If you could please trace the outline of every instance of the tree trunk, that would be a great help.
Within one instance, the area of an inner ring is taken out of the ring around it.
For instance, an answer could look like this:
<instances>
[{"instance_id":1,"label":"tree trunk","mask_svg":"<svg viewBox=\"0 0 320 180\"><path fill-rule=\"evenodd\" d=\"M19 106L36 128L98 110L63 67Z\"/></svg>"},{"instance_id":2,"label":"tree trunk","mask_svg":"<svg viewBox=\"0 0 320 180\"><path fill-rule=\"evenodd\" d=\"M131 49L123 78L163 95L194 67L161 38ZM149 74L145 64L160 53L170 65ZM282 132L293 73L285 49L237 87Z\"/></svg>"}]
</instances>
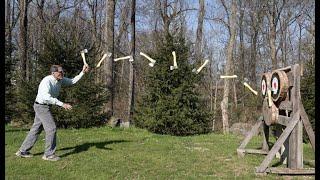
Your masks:
<instances>
[{"instance_id":1,"label":"tree trunk","mask_svg":"<svg viewBox=\"0 0 320 180\"><path fill-rule=\"evenodd\" d=\"M9 52L9 53L10 65L11 63L11 57L12 47L11 43L12 39L12 25L13 17L11 20L11 6L10 2L11 2L10 0L6 0L6 9L5 7L6 12L4 13L6 13L5 18L5 37L7 38L8 46L5 48L8 48ZM13 10L12 14L14 14L14 2L13 5L12 12Z\"/></svg>"},{"instance_id":2,"label":"tree trunk","mask_svg":"<svg viewBox=\"0 0 320 180\"><path fill-rule=\"evenodd\" d=\"M90 21L91 23L91 30L92 44L92 48L94 51L94 58L95 56L94 62L97 63L99 62L100 58L99 54L101 54L101 52L99 44L97 34L98 36L97 27L97 0L93 0L95 1L88 1L87 3L91 13ZM95 83L98 83L99 81L99 73L97 73L95 75ZM106 53L105 51L104 53ZM99 70L97 71L99 72Z\"/></svg>"},{"instance_id":3,"label":"tree trunk","mask_svg":"<svg viewBox=\"0 0 320 180\"><path fill-rule=\"evenodd\" d=\"M113 61L114 57L114 29L115 9L115 0L107 0L106 23L105 29L105 33L106 41L105 39L106 47L107 51L111 53L113 53L112 54L109 61L105 61L104 66L105 83L106 87L110 93L110 101L106 103L105 107L105 111L108 115L109 116L113 116L114 114L114 74L113 69L114 71L114 65Z\"/></svg>"},{"instance_id":4,"label":"tree trunk","mask_svg":"<svg viewBox=\"0 0 320 180\"><path fill-rule=\"evenodd\" d=\"M127 33L127 30L128 24L126 20L127 18L128 13L129 15L130 6L129 1L127 1L121 12L121 17L120 21L119 34L116 40L116 43L115 44L120 47L121 41L121 39L124 33Z\"/></svg>"},{"instance_id":5,"label":"tree trunk","mask_svg":"<svg viewBox=\"0 0 320 180\"><path fill-rule=\"evenodd\" d=\"M252 86L254 88L256 88L257 80L256 73L257 55L258 54L257 45L259 32L259 28L262 20L262 12L263 12L260 7L262 5L258 3L255 3L255 5L253 9L253 13L250 14L250 19L252 28L250 35L251 41L249 65L249 78L252 83L253 81Z\"/></svg>"},{"instance_id":6,"label":"tree trunk","mask_svg":"<svg viewBox=\"0 0 320 180\"><path fill-rule=\"evenodd\" d=\"M130 122L131 119L132 121L131 115L132 117L132 112L134 108L134 70L133 62L129 62L129 85L128 108L128 117L127 121ZM135 58L135 12L136 0L132 0L131 11L131 25L132 29L131 34L132 39L131 40L131 55L134 60Z\"/></svg>"},{"instance_id":7,"label":"tree trunk","mask_svg":"<svg viewBox=\"0 0 320 180\"><path fill-rule=\"evenodd\" d=\"M277 1L273 0L270 2L268 13L267 13L269 24L269 41L271 57L272 65L272 69L277 69L278 67L277 57L276 40L276 33L278 21L279 21L282 9L284 6L286 2L287 1ZM268 4L268 1L267 2Z\"/></svg>"},{"instance_id":8,"label":"tree trunk","mask_svg":"<svg viewBox=\"0 0 320 180\"><path fill-rule=\"evenodd\" d=\"M216 112L217 106L217 92L218 86L217 88L218 84L218 82L216 79L215 89L214 104L214 108L213 112L214 114L212 127L212 131L214 131L215 127L216 115L217 117L216 113L217 115L217 110Z\"/></svg>"},{"instance_id":9,"label":"tree trunk","mask_svg":"<svg viewBox=\"0 0 320 180\"><path fill-rule=\"evenodd\" d=\"M237 93L236 82L233 80L234 81L233 84L234 100L235 109L237 109L237 100L238 102L237 97Z\"/></svg>"},{"instance_id":10,"label":"tree trunk","mask_svg":"<svg viewBox=\"0 0 320 180\"><path fill-rule=\"evenodd\" d=\"M257 81L256 74L256 67L257 57L256 59L257 55L257 46L258 30L256 29L254 29L253 36L251 38L251 53L250 64L250 68L249 73L250 71L250 75L249 77L251 82L253 82L252 85L253 88L257 87L256 86Z\"/></svg>"},{"instance_id":11,"label":"tree trunk","mask_svg":"<svg viewBox=\"0 0 320 180\"><path fill-rule=\"evenodd\" d=\"M245 68L244 59L245 61L244 54L244 29L243 25L244 13L243 1L239 1L240 5L240 9L239 26L239 30L240 46L240 55L239 66L240 72L239 70L240 75L240 79L243 79L245 76ZM243 92L244 88L242 85L240 91L241 89L241 93Z\"/></svg>"},{"instance_id":12,"label":"tree trunk","mask_svg":"<svg viewBox=\"0 0 320 180\"><path fill-rule=\"evenodd\" d=\"M202 59L202 45L203 27L203 22L205 13L205 9L204 0L199 0L199 7L198 22L196 38L195 49L195 60L197 61Z\"/></svg>"},{"instance_id":13,"label":"tree trunk","mask_svg":"<svg viewBox=\"0 0 320 180\"><path fill-rule=\"evenodd\" d=\"M167 10L168 4L167 0L163 0L163 3L161 3L161 0L157 0L157 4L160 14L161 17L163 22L163 30L165 34L169 34L170 19L169 18Z\"/></svg>"},{"instance_id":14,"label":"tree trunk","mask_svg":"<svg viewBox=\"0 0 320 180\"><path fill-rule=\"evenodd\" d=\"M34 70L35 68L35 81L40 80L36 78L40 78L41 77L37 77L37 73L39 57L39 52L43 52L44 48L44 37L46 29L45 30L46 25L46 21L44 18L44 8L45 0L40 0L40 2L37 1L37 8L36 12L40 23L39 23L37 27L38 27L36 37L37 35L36 45L36 55L35 53L36 58L35 61L36 61L34 65L35 65Z\"/></svg>"},{"instance_id":15,"label":"tree trunk","mask_svg":"<svg viewBox=\"0 0 320 180\"><path fill-rule=\"evenodd\" d=\"M19 50L20 65L21 79L24 80L28 81L29 80L29 76L28 69L29 68L28 63L29 65L28 59L28 55L27 51L28 47L27 41L28 37L27 33L28 25L28 4L27 0L21 0L19 1L20 15L19 20L20 24L19 29L19 40L20 52Z\"/></svg>"},{"instance_id":16,"label":"tree trunk","mask_svg":"<svg viewBox=\"0 0 320 180\"><path fill-rule=\"evenodd\" d=\"M227 49L227 58L225 74L229 75L231 71L232 57L233 49L235 38L235 31L236 11L236 1L234 0L232 0L231 11L231 15L230 22L229 27L230 25L230 37ZM228 101L230 88L230 84L229 79L225 79L224 90L223 99L221 103L222 118L223 126L223 132L226 134L230 133L229 132L228 105Z\"/></svg>"},{"instance_id":17,"label":"tree trunk","mask_svg":"<svg viewBox=\"0 0 320 180\"><path fill-rule=\"evenodd\" d=\"M278 66L276 56L276 43L275 45L276 37L276 24L275 26L274 22L275 24L274 19L270 14L269 16L269 23L270 21L269 26L270 30L269 35L269 41L271 57L272 67L272 69L277 69Z\"/></svg>"},{"instance_id":18,"label":"tree trunk","mask_svg":"<svg viewBox=\"0 0 320 180\"><path fill-rule=\"evenodd\" d=\"M169 15L168 17L167 6L168 8L167 0L164 0L163 7L163 14L162 18L163 16L164 28L165 34L170 34L169 28L170 26Z\"/></svg>"},{"instance_id":19,"label":"tree trunk","mask_svg":"<svg viewBox=\"0 0 320 180\"><path fill-rule=\"evenodd\" d=\"M11 7L10 2L12 1L8 0L5 0L5 6L6 4L5 11L5 36L7 37L9 34L11 21L10 20L10 11Z\"/></svg>"}]
</instances>

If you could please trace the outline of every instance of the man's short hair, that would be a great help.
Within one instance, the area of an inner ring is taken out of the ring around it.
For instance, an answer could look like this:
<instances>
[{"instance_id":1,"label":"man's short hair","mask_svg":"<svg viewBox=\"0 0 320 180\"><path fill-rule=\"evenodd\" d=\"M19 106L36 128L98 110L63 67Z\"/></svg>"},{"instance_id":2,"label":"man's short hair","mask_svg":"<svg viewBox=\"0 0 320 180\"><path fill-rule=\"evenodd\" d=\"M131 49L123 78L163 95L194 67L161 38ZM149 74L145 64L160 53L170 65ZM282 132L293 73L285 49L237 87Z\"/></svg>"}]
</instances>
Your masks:
<instances>
[{"instance_id":1,"label":"man's short hair","mask_svg":"<svg viewBox=\"0 0 320 180\"><path fill-rule=\"evenodd\" d=\"M61 65L52 65L50 69L51 74L52 72L56 72L63 71L63 69Z\"/></svg>"}]
</instances>

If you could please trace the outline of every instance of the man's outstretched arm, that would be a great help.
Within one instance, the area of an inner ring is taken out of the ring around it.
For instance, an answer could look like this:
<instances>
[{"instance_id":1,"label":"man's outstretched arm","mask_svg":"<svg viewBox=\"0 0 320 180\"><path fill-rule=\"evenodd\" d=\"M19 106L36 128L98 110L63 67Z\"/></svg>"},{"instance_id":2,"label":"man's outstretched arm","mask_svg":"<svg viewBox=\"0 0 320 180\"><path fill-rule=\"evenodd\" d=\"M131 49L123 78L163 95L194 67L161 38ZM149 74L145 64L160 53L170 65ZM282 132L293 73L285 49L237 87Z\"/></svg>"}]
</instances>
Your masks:
<instances>
[{"instance_id":1,"label":"man's outstretched arm","mask_svg":"<svg viewBox=\"0 0 320 180\"><path fill-rule=\"evenodd\" d=\"M76 83L81 79L84 74L85 73L89 71L89 67L90 66L84 65L82 70L78 75L71 79L69 78L64 77L61 81L63 82L61 82L63 86L68 86L72 85Z\"/></svg>"}]
</instances>

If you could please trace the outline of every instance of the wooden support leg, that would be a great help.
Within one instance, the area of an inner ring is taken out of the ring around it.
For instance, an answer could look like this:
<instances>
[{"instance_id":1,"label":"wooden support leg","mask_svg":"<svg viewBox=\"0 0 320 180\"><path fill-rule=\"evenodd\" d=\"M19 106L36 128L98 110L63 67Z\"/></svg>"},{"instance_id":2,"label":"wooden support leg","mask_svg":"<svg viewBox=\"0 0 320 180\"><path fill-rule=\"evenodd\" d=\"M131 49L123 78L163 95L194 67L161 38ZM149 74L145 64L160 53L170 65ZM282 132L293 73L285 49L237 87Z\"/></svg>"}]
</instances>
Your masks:
<instances>
[{"instance_id":1,"label":"wooden support leg","mask_svg":"<svg viewBox=\"0 0 320 180\"><path fill-rule=\"evenodd\" d=\"M288 164L288 168L293 169L302 169L303 167L303 141L302 143L303 135L303 126L299 116L299 120L292 131L289 137L289 149Z\"/></svg>"},{"instance_id":2,"label":"wooden support leg","mask_svg":"<svg viewBox=\"0 0 320 180\"><path fill-rule=\"evenodd\" d=\"M284 143L281 149L281 153L280 162L283 164L287 164L288 157L289 151L289 138L287 138Z\"/></svg>"},{"instance_id":3,"label":"wooden support leg","mask_svg":"<svg viewBox=\"0 0 320 180\"><path fill-rule=\"evenodd\" d=\"M268 153L269 149L269 126L268 126L264 123L262 123L262 129L261 133L262 131L263 141L262 150L267 151Z\"/></svg>"},{"instance_id":4,"label":"wooden support leg","mask_svg":"<svg viewBox=\"0 0 320 180\"><path fill-rule=\"evenodd\" d=\"M259 128L263 122L262 119L264 117L260 116L258 120L251 130L245 138L241 144L238 148L237 150L238 156L239 156L243 157L244 155L244 149L245 147L249 142L252 138L252 137L258 133Z\"/></svg>"},{"instance_id":5,"label":"wooden support leg","mask_svg":"<svg viewBox=\"0 0 320 180\"><path fill-rule=\"evenodd\" d=\"M278 140L277 140L272 148L259 167L256 167L256 172L259 173L264 173L266 170L270 162L271 162L275 155L278 150L279 152L279 150L281 146L288 137L293 129L294 129L295 125L296 125L300 118L300 113L299 111L294 114L294 115L291 122L288 125L280 136Z\"/></svg>"},{"instance_id":6,"label":"wooden support leg","mask_svg":"<svg viewBox=\"0 0 320 180\"><path fill-rule=\"evenodd\" d=\"M308 117L302 104L302 102L300 102L300 107L301 117L302 121L307 133L311 144L314 152L315 152L315 137L314 132L311 125Z\"/></svg>"},{"instance_id":7,"label":"wooden support leg","mask_svg":"<svg viewBox=\"0 0 320 180\"><path fill-rule=\"evenodd\" d=\"M276 139L277 141L278 139L283 132L282 125L278 124L275 124L274 127L274 135ZM280 148L280 149L276 154L276 158L280 159L281 157L281 151L283 148L283 144Z\"/></svg>"}]
</instances>

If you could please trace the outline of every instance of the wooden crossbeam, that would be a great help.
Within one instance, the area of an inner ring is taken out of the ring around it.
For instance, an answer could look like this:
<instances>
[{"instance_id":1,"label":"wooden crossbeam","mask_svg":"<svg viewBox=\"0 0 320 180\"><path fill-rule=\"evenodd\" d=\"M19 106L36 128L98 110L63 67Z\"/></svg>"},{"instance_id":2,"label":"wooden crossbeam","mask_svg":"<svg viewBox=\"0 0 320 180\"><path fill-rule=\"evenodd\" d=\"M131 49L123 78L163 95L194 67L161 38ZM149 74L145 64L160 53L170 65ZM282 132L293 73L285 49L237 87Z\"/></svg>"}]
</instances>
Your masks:
<instances>
[{"instance_id":1,"label":"wooden crossbeam","mask_svg":"<svg viewBox=\"0 0 320 180\"><path fill-rule=\"evenodd\" d=\"M268 153L268 151L266 151L258 149L243 149L243 153L254 154L260 154L267 155Z\"/></svg>"},{"instance_id":2,"label":"wooden crossbeam","mask_svg":"<svg viewBox=\"0 0 320 180\"><path fill-rule=\"evenodd\" d=\"M314 175L315 173L315 169L313 168L305 169L307 168L303 169L298 169L282 168L271 167L267 169L266 172L270 173L286 175Z\"/></svg>"}]
</instances>

